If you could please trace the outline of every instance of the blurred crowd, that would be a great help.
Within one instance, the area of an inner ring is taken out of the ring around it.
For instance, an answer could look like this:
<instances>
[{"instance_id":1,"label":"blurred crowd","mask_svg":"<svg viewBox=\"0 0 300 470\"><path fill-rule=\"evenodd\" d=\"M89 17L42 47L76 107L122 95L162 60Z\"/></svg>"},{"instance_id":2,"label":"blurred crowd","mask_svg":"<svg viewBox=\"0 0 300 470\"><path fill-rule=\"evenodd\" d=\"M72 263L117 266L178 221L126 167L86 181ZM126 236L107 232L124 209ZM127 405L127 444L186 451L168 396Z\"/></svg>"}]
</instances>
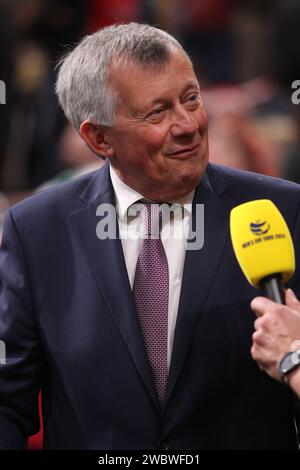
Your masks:
<instances>
[{"instance_id":1,"label":"blurred crowd","mask_svg":"<svg viewBox=\"0 0 300 470\"><path fill-rule=\"evenodd\" d=\"M102 165L103 161L95 156L83 143L77 134L70 128L58 106L54 91L56 75L55 65L67 46L74 44L84 35L108 24L125 21L143 21L166 29L181 41L193 59L202 88L202 93L210 119L210 159L214 162L294 180L300 183L300 105L292 104L292 82L300 78L299 44L300 0L173 0L0 0L0 14L2 19L0 29L0 79L6 83L6 105L0 105L1 122L0 131L0 213L12 202L11 194L26 195L38 188L42 188Z\"/></svg>"}]
</instances>

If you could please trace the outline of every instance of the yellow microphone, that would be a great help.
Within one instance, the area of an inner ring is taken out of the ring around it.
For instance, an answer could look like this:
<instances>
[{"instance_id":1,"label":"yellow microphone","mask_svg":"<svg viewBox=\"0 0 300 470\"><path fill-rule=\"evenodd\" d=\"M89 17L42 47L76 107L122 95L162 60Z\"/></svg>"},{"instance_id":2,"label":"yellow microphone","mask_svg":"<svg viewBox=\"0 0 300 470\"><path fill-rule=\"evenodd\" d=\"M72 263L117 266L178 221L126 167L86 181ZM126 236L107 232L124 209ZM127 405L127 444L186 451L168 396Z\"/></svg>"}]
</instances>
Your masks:
<instances>
[{"instance_id":1,"label":"yellow microphone","mask_svg":"<svg viewBox=\"0 0 300 470\"><path fill-rule=\"evenodd\" d=\"M282 215L273 202L267 199L255 200L237 206L232 209L230 217L230 230L232 243L237 260L244 274L251 285L261 289L263 295L278 303L285 304L285 299L284 284L290 279L294 272L295 268L295 259L293 243L288 227Z\"/></svg>"}]
</instances>

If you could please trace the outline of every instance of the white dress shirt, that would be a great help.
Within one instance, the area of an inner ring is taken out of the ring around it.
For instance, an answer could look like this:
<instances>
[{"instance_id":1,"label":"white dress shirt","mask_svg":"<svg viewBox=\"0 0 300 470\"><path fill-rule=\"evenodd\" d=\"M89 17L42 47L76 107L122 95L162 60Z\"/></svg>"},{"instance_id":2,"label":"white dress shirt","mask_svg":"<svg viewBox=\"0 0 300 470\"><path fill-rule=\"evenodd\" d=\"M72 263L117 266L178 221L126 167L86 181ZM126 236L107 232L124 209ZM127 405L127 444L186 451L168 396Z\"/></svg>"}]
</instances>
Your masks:
<instances>
[{"instance_id":1,"label":"white dress shirt","mask_svg":"<svg viewBox=\"0 0 300 470\"><path fill-rule=\"evenodd\" d=\"M173 201L168 201L168 203L176 203L183 207L183 210L176 210L169 219L163 222L161 233L161 239L167 256L169 271L169 292L168 315L168 369L170 364L174 338L174 334L177 316L182 280L186 248L186 238L185 234L188 234L191 216L194 191L179 200ZM119 178L114 169L110 165L110 174L112 183L116 198L116 208L118 216L119 231L129 280L131 288L133 287L136 266L139 254L143 244L143 239L139 234L139 229L141 222L141 216L132 217L128 217L128 210L131 205L144 198L144 196L128 186Z\"/></svg>"}]
</instances>

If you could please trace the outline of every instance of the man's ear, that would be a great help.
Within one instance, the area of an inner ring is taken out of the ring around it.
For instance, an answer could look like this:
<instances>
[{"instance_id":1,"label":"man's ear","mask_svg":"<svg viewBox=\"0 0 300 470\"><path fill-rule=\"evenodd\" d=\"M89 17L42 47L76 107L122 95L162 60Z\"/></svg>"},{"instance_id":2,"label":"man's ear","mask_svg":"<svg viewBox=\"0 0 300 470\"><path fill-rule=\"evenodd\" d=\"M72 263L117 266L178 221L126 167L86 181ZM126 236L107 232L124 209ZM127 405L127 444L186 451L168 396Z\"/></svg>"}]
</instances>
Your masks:
<instances>
[{"instance_id":1,"label":"man's ear","mask_svg":"<svg viewBox=\"0 0 300 470\"><path fill-rule=\"evenodd\" d=\"M104 133L102 126L94 124L88 121L84 121L80 127L80 135L86 143L96 154L106 158L110 158L114 153L113 147L109 143Z\"/></svg>"}]
</instances>

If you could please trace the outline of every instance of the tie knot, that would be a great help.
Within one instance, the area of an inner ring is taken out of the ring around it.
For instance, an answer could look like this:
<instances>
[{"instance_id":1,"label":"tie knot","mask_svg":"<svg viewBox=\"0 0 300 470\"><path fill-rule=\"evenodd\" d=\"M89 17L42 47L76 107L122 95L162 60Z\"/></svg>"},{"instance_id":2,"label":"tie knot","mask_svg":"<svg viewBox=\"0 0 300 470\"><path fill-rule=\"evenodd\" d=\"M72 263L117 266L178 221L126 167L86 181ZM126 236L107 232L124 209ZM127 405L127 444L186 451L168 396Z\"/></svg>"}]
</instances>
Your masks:
<instances>
[{"instance_id":1,"label":"tie knot","mask_svg":"<svg viewBox=\"0 0 300 470\"><path fill-rule=\"evenodd\" d=\"M152 202L142 199L128 207L127 217L140 217L139 233L142 239L160 239L162 228L164 226L170 227L170 225L174 219L174 217L182 219L184 215L182 206L177 203L162 203Z\"/></svg>"},{"instance_id":2,"label":"tie knot","mask_svg":"<svg viewBox=\"0 0 300 470\"><path fill-rule=\"evenodd\" d=\"M147 201L141 201L141 210L142 220L145 236L146 238L157 239L160 237L161 224L162 218L162 214L160 209L160 205L157 203L151 203Z\"/></svg>"}]
</instances>

